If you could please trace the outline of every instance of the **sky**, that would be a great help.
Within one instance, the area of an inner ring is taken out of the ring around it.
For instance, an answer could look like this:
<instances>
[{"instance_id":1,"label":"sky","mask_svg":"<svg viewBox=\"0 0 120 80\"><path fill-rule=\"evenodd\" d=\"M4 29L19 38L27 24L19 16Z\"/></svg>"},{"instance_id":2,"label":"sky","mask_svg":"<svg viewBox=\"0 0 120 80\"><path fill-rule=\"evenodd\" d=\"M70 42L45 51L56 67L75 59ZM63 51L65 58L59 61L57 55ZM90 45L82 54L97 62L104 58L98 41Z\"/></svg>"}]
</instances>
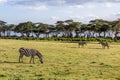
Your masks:
<instances>
[{"instance_id":1,"label":"sky","mask_svg":"<svg viewBox=\"0 0 120 80\"><path fill-rule=\"evenodd\" d=\"M74 19L72 20L84 23L88 23L91 20L97 19L112 20L118 20L116 19L120 18L120 0L0 0L0 20L2 20L8 23L9 24L18 24L22 22L32 21L33 22L41 22L49 24L55 24L56 22L57 21L62 20L62 21L70 19Z\"/></svg>"}]
</instances>

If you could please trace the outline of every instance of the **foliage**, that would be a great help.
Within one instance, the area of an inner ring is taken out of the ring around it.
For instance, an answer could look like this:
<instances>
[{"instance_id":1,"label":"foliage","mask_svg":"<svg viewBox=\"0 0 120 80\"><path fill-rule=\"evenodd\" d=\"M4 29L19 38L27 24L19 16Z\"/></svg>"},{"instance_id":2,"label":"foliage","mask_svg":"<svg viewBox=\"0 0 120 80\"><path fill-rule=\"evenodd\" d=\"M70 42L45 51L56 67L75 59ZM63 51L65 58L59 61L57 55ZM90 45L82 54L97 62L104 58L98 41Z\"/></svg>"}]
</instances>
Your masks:
<instances>
[{"instance_id":1,"label":"foliage","mask_svg":"<svg viewBox=\"0 0 120 80\"><path fill-rule=\"evenodd\" d=\"M66 38L62 37L58 38L54 37L49 38L45 38L31 37L0 37L2 39L10 39L23 40L35 40L39 41L43 40L48 41L61 41L65 42L63 41L72 42L85 41L96 41L100 40L101 41L114 42L119 42L120 40L116 40L109 38Z\"/></svg>"},{"instance_id":2,"label":"foliage","mask_svg":"<svg viewBox=\"0 0 120 80\"><path fill-rule=\"evenodd\" d=\"M13 31L14 33L11 33L15 35L15 36L19 36L15 33L20 33L21 34L20 37L36 37L40 38L38 37L50 38L54 37L57 38L61 37L68 38L97 38L101 37L104 38L110 37L115 39L117 40L119 36L120 26L120 19L113 21L109 21L101 19L94 19L96 20L91 20L88 24L84 24L80 22L73 21L73 20L57 21L55 25L52 25L39 22L38 23L34 23L30 21L25 22L21 23L20 23L17 25L12 24L8 25L7 26L6 22L0 20L0 36L4 37L13 36L9 34ZM111 35L112 33L112 37Z\"/></svg>"}]
</instances>

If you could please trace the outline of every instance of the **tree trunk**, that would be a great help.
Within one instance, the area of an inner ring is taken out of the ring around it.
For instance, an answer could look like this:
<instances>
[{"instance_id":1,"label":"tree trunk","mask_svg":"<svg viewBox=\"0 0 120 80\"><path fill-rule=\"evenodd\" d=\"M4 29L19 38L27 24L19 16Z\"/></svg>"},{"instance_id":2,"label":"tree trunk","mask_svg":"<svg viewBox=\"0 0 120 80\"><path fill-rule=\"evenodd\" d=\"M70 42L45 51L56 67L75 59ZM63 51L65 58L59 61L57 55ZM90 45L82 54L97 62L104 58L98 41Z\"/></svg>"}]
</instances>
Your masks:
<instances>
[{"instance_id":1,"label":"tree trunk","mask_svg":"<svg viewBox=\"0 0 120 80\"><path fill-rule=\"evenodd\" d=\"M118 32L115 32L115 36L114 39L117 40L117 36Z\"/></svg>"},{"instance_id":2,"label":"tree trunk","mask_svg":"<svg viewBox=\"0 0 120 80\"><path fill-rule=\"evenodd\" d=\"M7 31L7 37L10 37L10 31Z\"/></svg>"},{"instance_id":3,"label":"tree trunk","mask_svg":"<svg viewBox=\"0 0 120 80\"><path fill-rule=\"evenodd\" d=\"M76 33L75 37L78 38L79 36L79 32L75 31L75 35Z\"/></svg>"},{"instance_id":4,"label":"tree trunk","mask_svg":"<svg viewBox=\"0 0 120 80\"><path fill-rule=\"evenodd\" d=\"M21 36L24 37L24 33L22 31Z\"/></svg>"},{"instance_id":5,"label":"tree trunk","mask_svg":"<svg viewBox=\"0 0 120 80\"><path fill-rule=\"evenodd\" d=\"M105 39L106 32L104 30L104 37Z\"/></svg>"},{"instance_id":6,"label":"tree trunk","mask_svg":"<svg viewBox=\"0 0 120 80\"><path fill-rule=\"evenodd\" d=\"M26 35L28 37L30 37L30 32L27 32Z\"/></svg>"},{"instance_id":7,"label":"tree trunk","mask_svg":"<svg viewBox=\"0 0 120 80\"><path fill-rule=\"evenodd\" d=\"M2 35L0 31L0 33L0 38Z\"/></svg>"},{"instance_id":8,"label":"tree trunk","mask_svg":"<svg viewBox=\"0 0 120 80\"><path fill-rule=\"evenodd\" d=\"M34 34L37 36L35 37L39 37L41 33L39 32Z\"/></svg>"}]
</instances>

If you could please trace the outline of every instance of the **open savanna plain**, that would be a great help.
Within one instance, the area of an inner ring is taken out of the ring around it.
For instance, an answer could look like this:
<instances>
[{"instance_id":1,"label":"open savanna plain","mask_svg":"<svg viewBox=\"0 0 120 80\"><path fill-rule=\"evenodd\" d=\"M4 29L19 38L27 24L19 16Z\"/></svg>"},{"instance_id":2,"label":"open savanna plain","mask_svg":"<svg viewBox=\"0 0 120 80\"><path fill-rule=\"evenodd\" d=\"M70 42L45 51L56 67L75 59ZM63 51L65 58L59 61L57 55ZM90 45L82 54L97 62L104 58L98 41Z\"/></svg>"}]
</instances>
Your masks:
<instances>
[{"instance_id":1,"label":"open savanna plain","mask_svg":"<svg viewBox=\"0 0 120 80\"><path fill-rule=\"evenodd\" d=\"M102 49L101 45L96 43L99 43L97 42L88 42L87 46L82 47L78 48L78 44L76 43L59 42L47 41L32 41L14 40L4 39L0 39L0 80L120 80L120 47L119 43L110 43L110 49ZM19 63L18 60L19 54L18 49L21 47L33 48L39 50L42 54L44 58L44 64L41 64L38 59L36 55L35 60L35 64L31 64L29 63L30 57L23 57L24 62L23 63Z\"/></svg>"}]
</instances>

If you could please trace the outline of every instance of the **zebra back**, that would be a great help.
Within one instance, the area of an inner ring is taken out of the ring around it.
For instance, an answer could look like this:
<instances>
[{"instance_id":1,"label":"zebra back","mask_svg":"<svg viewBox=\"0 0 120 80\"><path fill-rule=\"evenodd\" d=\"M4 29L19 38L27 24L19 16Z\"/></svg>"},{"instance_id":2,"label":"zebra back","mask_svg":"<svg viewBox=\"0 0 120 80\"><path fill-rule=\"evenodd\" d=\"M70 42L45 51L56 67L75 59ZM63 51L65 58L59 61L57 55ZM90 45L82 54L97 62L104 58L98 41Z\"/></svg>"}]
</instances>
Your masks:
<instances>
[{"instance_id":1,"label":"zebra back","mask_svg":"<svg viewBox=\"0 0 120 80\"><path fill-rule=\"evenodd\" d=\"M109 48L109 44L107 42L99 41L99 45L100 44L104 47L105 47Z\"/></svg>"},{"instance_id":2,"label":"zebra back","mask_svg":"<svg viewBox=\"0 0 120 80\"><path fill-rule=\"evenodd\" d=\"M28 57L32 55L33 55L33 52L35 55L35 51L32 49L30 49L22 47L22 48L19 49L20 54L23 55L24 55Z\"/></svg>"},{"instance_id":3,"label":"zebra back","mask_svg":"<svg viewBox=\"0 0 120 80\"><path fill-rule=\"evenodd\" d=\"M87 43L83 41L84 42L79 42L78 45L87 45Z\"/></svg>"},{"instance_id":4,"label":"zebra back","mask_svg":"<svg viewBox=\"0 0 120 80\"><path fill-rule=\"evenodd\" d=\"M78 42L78 47L83 46L88 44L84 41L80 42Z\"/></svg>"}]
</instances>

